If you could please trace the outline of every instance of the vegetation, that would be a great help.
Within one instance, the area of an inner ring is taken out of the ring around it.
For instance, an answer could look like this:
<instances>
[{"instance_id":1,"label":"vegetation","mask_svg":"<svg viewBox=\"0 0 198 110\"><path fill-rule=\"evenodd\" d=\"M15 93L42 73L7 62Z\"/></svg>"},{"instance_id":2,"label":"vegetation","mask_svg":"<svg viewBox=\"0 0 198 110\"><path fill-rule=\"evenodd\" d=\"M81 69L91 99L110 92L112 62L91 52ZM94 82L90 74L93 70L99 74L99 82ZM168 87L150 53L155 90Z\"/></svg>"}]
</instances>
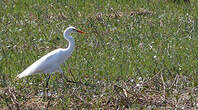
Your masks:
<instances>
[{"instance_id":1,"label":"vegetation","mask_svg":"<svg viewBox=\"0 0 198 110\"><path fill-rule=\"evenodd\" d=\"M1 0L0 3L0 109L43 109L41 108L51 109L72 108L77 109L88 108L95 109L102 108L107 109L126 108L130 109L147 108L171 108L186 109L198 107L197 83L198 77L198 29L198 2L191 0L190 3L156 0L79 0L75 1L69 0ZM45 54L57 48L63 48L67 46L67 41L64 40L62 33L69 26L73 26L88 33L83 35L75 34L76 48L71 57L62 67L65 73L63 78L58 72L54 74L49 83L49 96L45 98L45 80L48 76L44 74L24 78L20 80L15 80L16 75L23 71L28 66ZM78 83L72 83L71 81L80 82Z\"/></svg>"}]
</instances>

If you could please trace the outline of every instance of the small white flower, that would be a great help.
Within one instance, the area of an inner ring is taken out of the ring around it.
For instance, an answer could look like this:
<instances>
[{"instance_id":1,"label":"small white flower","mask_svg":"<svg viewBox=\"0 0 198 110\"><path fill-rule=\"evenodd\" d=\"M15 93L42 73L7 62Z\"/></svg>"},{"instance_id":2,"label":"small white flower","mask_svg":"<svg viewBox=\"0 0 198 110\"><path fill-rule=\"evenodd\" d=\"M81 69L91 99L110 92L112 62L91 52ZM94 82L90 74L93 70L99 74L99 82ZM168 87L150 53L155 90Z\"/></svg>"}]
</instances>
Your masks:
<instances>
[{"instance_id":1,"label":"small white flower","mask_svg":"<svg viewBox=\"0 0 198 110\"><path fill-rule=\"evenodd\" d=\"M196 103L196 107L198 107L198 103Z\"/></svg>"},{"instance_id":2,"label":"small white flower","mask_svg":"<svg viewBox=\"0 0 198 110\"><path fill-rule=\"evenodd\" d=\"M135 86L139 87L142 85L138 84Z\"/></svg>"},{"instance_id":3,"label":"small white flower","mask_svg":"<svg viewBox=\"0 0 198 110\"><path fill-rule=\"evenodd\" d=\"M138 80L142 80L142 77L139 77Z\"/></svg>"},{"instance_id":4,"label":"small white flower","mask_svg":"<svg viewBox=\"0 0 198 110\"><path fill-rule=\"evenodd\" d=\"M129 80L132 82L134 82L134 79Z\"/></svg>"}]
</instances>

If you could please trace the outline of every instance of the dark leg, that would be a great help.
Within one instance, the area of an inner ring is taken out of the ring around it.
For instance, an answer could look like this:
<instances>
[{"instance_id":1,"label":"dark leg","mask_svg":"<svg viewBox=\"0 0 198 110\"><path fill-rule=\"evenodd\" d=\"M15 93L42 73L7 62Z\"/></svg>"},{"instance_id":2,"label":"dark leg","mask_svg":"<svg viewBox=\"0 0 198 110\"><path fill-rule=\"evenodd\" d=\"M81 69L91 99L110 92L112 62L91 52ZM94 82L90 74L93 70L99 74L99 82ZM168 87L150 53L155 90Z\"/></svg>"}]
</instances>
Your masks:
<instances>
[{"instance_id":1,"label":"dark leg","mask_svg":"<svg viewBox=\"0 0 198 110\"><path fill-rule=\"evenodd\" d=\"M65 82L73 83L80 84L88 86L92 86L93 85L86 84L80 81L78 82L73 81L73 80L69 80L64 74L61 68L59 68L59 72L62 74L62 78L63 78L67 81ZM72 75L73 79L75 78L74 77L72 73L70 68L69 67L68 72ZM63 88L64 86L64 79L63 81Z\"/></svg>"},{"instance_id":2,"label":"dark leg","mask_svg":"<svg viewBox=\"0 0 198 110\"><path fill-rule=\"evenodd\" d=\"M48 94L48 90L49 90L48 86L49 80L51 76L51 72L46 82L47 96Z\"/></svg>"},{"instance_id":3,"label":"dark leg","mask_svg":"<svg viewBox=\"0 0 198 110\"><path fill-rule=\"evenodd\" d=\"M186 2L190 3L190 0L184 0L184 2Z\"/></svg>"}]
</instances>

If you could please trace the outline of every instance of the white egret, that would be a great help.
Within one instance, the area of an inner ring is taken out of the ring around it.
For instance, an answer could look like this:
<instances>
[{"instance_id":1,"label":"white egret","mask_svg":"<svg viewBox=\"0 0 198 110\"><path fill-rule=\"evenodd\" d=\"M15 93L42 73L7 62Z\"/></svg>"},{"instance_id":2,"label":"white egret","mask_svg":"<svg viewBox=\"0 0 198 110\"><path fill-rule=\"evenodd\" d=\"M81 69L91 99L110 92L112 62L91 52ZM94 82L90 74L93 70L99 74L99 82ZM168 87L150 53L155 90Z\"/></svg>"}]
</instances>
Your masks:
<instances>
[{"instance_id":1,"label":"white egret","mask_svg":"<svg viewBox=\"0 0 198 110\"><path fill-rule=\"evenodd\" d=\"M52 73L54 72L58 72L63 73L62 69L61 69L60 65L64 63L64 61L68 59L68 57L70 57L73 51L75 46L75 42L72 36L69 35L72 33L78 32L81 33L86 33L79 30L78 30L74 27L70 26L64 31L63 35L64 37L69 43L68 47L66 49L62 48L57 49L49 53L42 57L27 68L21 73L19 75L18 74L16 78L19 79L23 77L40 73L50 73L49 77L48 78L46 84L47 89L48 87L48 82Z\"/></svg>"}]
</instances>

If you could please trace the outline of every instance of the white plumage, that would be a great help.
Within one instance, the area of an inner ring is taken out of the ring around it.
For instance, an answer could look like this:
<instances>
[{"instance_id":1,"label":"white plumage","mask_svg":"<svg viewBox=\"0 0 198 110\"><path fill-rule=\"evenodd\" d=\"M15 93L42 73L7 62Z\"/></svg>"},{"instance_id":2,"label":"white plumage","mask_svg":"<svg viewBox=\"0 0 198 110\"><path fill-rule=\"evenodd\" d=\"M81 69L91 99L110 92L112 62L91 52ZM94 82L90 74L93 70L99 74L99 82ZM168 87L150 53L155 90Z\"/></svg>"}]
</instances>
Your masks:
<instances>
[{"instance_id":1,"label":"white plumage","mask_svg":"<svg viewBox=\"0 0 198 110\"><path fill-rule=\"evenodd\" d=\"M74 32L85 33L73 27L69 27L64 31L63 35L64 37L69 43L68 47L65 49L61 48L54 50L42 57L27 68L21 73L18 75L17 76L18 79L23 77L35 74L41 73L45 73L60 72L62 73L62 69L61 69L60 65L64 63L64 61L68 59L71 55L73 50L74 50L75 44L74 40L70 35L70 33Z\"/></svg>"}]
</instances>

